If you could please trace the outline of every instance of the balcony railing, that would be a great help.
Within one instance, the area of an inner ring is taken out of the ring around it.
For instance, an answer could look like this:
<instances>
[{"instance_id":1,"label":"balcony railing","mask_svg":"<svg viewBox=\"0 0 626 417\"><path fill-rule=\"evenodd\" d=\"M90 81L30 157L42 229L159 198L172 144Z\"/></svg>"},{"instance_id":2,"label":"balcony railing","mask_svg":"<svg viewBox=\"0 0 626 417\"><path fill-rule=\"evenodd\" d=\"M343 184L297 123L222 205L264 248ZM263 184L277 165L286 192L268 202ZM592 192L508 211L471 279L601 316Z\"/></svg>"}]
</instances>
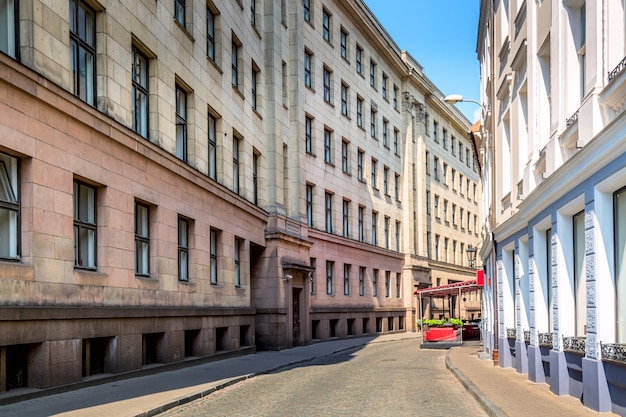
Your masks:
<instances>
[{"instance_id":1,"label":"balcony railing","mask_svg":"<svg viewBox=\"0 0 626 417\"><path fill-rule=\"evenodd\" d=\"M602 361L609 361L618 363L626 365L626 344L601 344L600 345L602 357Z\"/></svg>"},{"instance_id":2,"label":"balcony railing","mask_svg":"<svg viewBox=\"0 0 626 417\"><path fill-rule=\"evenodd\" d=\"M619 75L624 68L626 68L626 56L612 71L608 73L608 81L609 83L615 78Z\"/></svg>"},{"instance_id":3,"label":"balcony railing","mask_svg":"<svg viewBox=\"0 0 626 417\"><path fill-rule=\"evenodd\" d=\"M553 345L553 334L551 333L539 333L538 335L539 345L542 346L547 346L552 347Z\"/></svg>"},{"instance_id":4,"label":"balcony railing","mask_svg":"<svg viewBox=\"0 0 626 417\"><path fill-rule=\"evenodd\" d=\"M568 127L572 125L578 121L579 111L577 110L570 118L566 120L566 127Z\"/></svg>"},{"instance_id":5,"label":"balcony railing","mask_svg":"<svg viewBox=\"0 0 626 417\"><path fill-rule=\"evenodd\" d=\"M585 353L586 337L563 337L563 346L565 351L571 352L584 355Z\"/></svg>"},{"instance_id":6,"label":"balcony railing","mask_svg":"<svg viewBox=\"0 0 626 417\"><path fill-rule=\"evenodd\" d=\"M516 337L516 329L514 328L507 328L506 330L507 334L507 338L510 339L515 339Z\"/></svg>"},{"instance_id":7,"label":"balcony railing","mask_svg":"<svg viewBox=\"0 0 626 417\"><path fill-rule=\"evenodd\" d=\"M528 330L524 330L524 341L527 343L531 342L530 341L530 331Z\"/></svg>"}]
</instances>

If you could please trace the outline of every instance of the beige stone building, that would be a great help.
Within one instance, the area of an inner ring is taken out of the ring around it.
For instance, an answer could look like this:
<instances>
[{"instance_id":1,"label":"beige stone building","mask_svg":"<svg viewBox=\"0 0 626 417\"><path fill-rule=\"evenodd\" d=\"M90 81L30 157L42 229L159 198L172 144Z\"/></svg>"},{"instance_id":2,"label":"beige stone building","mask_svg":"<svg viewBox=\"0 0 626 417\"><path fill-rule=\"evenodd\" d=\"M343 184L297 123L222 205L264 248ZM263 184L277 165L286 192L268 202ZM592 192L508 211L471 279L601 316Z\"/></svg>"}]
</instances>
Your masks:
<instances>
[{"instance_id":1,"label":"beige stone building","mask_svg":"<svg viewBox=\"0 0 626 417\"><path fill-rule=\"evenodd\" d=\"M0 392L23 387L42 388L75 382L89 376L135 370L154 363L171 363L233 350L279 349L327 338L415 329L417 307L413 289L473 278L464 250L477 245L480 189L465 117L444 102L442 93L426 78L419 63L398 47L362 1L183 1L68 0L51 2L1 1L0 68Z\"/></svg>"}]
</instances>

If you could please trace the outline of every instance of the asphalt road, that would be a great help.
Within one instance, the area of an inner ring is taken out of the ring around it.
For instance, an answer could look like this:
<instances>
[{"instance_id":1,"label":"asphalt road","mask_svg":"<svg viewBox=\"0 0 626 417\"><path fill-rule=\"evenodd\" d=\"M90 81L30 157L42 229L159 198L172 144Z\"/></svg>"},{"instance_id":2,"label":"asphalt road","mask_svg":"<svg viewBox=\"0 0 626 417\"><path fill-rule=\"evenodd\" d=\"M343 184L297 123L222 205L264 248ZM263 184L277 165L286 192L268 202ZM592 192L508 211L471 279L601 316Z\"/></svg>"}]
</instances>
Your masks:
<instances>
[{"instance_id":1,"label":"asphalt road","mask_svg":"<svg viewBox=\"0 0 626 417\"><path fill-rule=\"evenodd\" d=\"M368 344L359 349L355 349L320 358L311 362L270 374L260 375L217 392L199 400L180 406L158 416L160 417L245 416L313 416L317 417L330 416L392 416L396 417L407 416L486 416L485 412L445 367L445 350L420 350L413 339L390 342Z\"/></svg>"}]
</instances>

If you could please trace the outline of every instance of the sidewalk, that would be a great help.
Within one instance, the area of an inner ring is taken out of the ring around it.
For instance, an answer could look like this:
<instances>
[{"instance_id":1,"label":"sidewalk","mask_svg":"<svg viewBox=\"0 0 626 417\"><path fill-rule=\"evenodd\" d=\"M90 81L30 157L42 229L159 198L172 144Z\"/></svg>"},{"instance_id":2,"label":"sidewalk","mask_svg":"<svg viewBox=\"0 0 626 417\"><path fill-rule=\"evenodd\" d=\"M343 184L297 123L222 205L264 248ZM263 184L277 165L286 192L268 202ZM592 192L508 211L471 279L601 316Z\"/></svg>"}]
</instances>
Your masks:
<instances>
[{"instance_id":1,"label":"sidewalk","mask_svg":"<svg viewBox=\"0 0 626 417\"><path fill-rule=\"evenodd\" d=\"M493 366L493 360L480 360L476 354L483 349L477 345L466 345L450 349L446 358L446 365L491 416L495 417L506 416L513 417L544 416L618 416L613 413L598 413L586 407L576 398L569 396L558 396L552 393L547 384L540 384L529 381L527 375L517 373L515 369Z\"/></svg>"},{"instance_id":2,"label":"sidewalk","mask_svg":"<svg viewBox=\"0 0 626 417\"><path fill-rule=\"evenodd\" d=\"M49 416L78 417L140 417L147 417L201 397L251 377L289 366L310 361L316 358L375 342L386 342L407 339L415 339L417 348L421 340L420 333L396 333L327 341L280 351L261 352L185 367L179 369L123 379L124 377L98 385L68 390L0 407L0 416L5 417L45 417ZM514 370L494 367L491 360L479 360L477 356L480 347L475 344L452 348L447 352L446 365L491 416L554 416L559 415L596 416L600 415L585 407L577 400L568 396L559 397L551 393L546 384L532 384L525 375L517 374ZM602 413L603 417L614 414Z\"/></svg>"}]
</instances>

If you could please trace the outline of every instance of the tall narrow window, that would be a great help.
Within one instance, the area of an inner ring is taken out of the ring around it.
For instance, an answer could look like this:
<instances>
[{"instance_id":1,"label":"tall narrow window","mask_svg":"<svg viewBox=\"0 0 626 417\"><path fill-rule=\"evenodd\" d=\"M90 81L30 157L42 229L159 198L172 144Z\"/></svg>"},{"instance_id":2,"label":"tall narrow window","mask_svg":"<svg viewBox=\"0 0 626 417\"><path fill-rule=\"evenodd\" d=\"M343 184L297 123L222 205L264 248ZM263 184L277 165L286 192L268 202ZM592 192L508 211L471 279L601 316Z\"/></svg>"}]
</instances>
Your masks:
<instances>
[{"instance_id":1,"label":"tall narrow window","mask_svg":"<svg viewBox=\"0 0 626 417\"><path fill-rule=\"evenodd\" d=\"M184 281L189 281L189 220L179 217L178 222L178 270L179 280Z\"/></svg>"},{"instance_id":2,"label":"tall narrow window","mask_svg":"<svg viewBox=\"0 0 626 417\"><path fill-rule=\"evenodd\" d=\"M185 28L186 26L185 0L174 0L175 5L174 16L175 20L179 23Z\"/></svg>"},{"instance_id":3,"label":"tall narrow window","mask_svg":"<svg viewBox=\"0 0 626 417\"><path fill-rule=\"evenodd\" d=\"M373 296L376 297L378 296L378 290L377 286L378 282L378 278L379 270L374 268L372 278Z\"/></svg>"},{"instance_id":4,"label":"tall narrow window","mask_svg":"<svg viewBox=\"0 0 626 417\"><path fill-rule=\"evenodd\" d=\"M257 8L256 0L251 0L250 3L250 21L252 26L256 26L257 21L256 20L256 6Z\"/></svg>"},{"instance_id":5,"label":"tall narrow window","mask_svg":"<svg viewBox=\"0 0 626 417\"><path fill-rule=\"evenodd\" d=\"M347 59L348 53L348 34L346 30L342 28L341 30L340 49L341 57L345 59Z\"/></svg>"},{"instance_id":6,"label":"tall narrow window","mask_svg":"<svg viewBox=\"0 0 626 417\"><path fill-rule=\"evenodd\" d=\"M146 57L133 46L132 52L133 56L132 73L133 115L133 130L147 139L148 136L148 61Z\"/></svg>"},{"instance_id":7,"label":"tall narrow window","mask_svg":"<svg viewBox=\"0 0 626 417\"><path fill-rule=\"evenodd\" d=\"M356 109L357 115L357 126L359 127L363 127L363 106L364 100L361 98L357 96L357 101L356 105L357 105Z\"/></svg>"},{"instance_id":8,"label":"tall narrow window","mask_svg":"<svg viewBox=\"0 0 626 417\"><path fill-rule=\"evenodd\" d=\"M324 67L323 72L323 78L324 96L324 100L327 102L331 103L332 101L332 81L331 72L328 68Z\"/></svg>"},{"instance_id":9,"label":"tall narrow window","mask_svg":"<svg viewBox=\"0 0 626 417\"><path fill-rule=\"evenodd\" d=\"M238 90L241 90L240 86L239 71L239 57L240 53L241 45L237 39L233 35L231 45L231 70L232 86Z\"/></svg>"},{"instance_id":10,"label":"tall narrow window","mask_svg":"<svg viewBox=\"0 0 626 417\"><path fill-rule=\"evenodd\" d=\"M586 72L585 68L586 64L586 4L587 3L583 2L580 8L580 14L578 44L578 54L580 77L580 87L581 99L585 96L586 92L585 90L586 76Z\"/></svg>"},{"instance_id":11,"label":"tall narrow window","mask_svg":"<svg viewBox=\"0 0 626 417\"><path fill-rule=\"evenodd\" d=\"M545 299L546 307L546 311L548 315L547 319L549 332L552 330L552 317L553 313L552 298L552 266L553 262L552 255L552 230L548 229L545 233L545 237L546 241L545 243L546 265L544 286L546 295Z\"/></svg>"},{"instance_id":12,"label":"tall narrow window","mask_svg":"<svg viewBox=\"0 0 626 417\"><path fill-rule=\"evenodd\" d=\"M376 110L372 108L371 111L370 120L371 122L370 127L371 129L370 133L372 138L376 139L377 137L377 132L376 127L377 123L376 122L377 114Z\"/></svg>"},{"instance_id":13,"label":"tall narrow window","mask_svg":"<svg viewBox=\"0 0 626 417\"><path fill-rule=\"evenodd\" d=\"M348 116L348 104L349 92L349 88L346 84L342 83L341 86L341 111L342 115L347 116Z\"/></svg>"},{"instance_id":14,"label":"tall narrow window","mask_svg":"<svg viewBox=\"0 0 626 417\"><path fill-rule=\"evenodd\" d=\"M342 141L342 172L347 173L349 172L349 144L345 141L346 140Z\"/></svg>"},{"instance_id":15,"label":"tall narrow window","mask_svg":"<svg viewBox=\"0 0 626 417\"><path fill-rule=\"evenodd\" d=\"M136 202L135 207L135 274L145 276L149 275L149 206Z\"/></svg>"},{"instance_id":16,"label":"tall narrow window","mask_svg":"<svg viewBox=\"0 0 626 417\"><path fill-rule=\"evenodd\" d=\"M307 223L308 227L313 227L313 185L307 184L306 187L306 203Z\"/></svg>"},{"instance_id":17,"label":"tall narrow window","mask_svg":"<svg viewBox=\"0 0 626 417\"><path fill-rule=\"evenodd\" d=\"M350 208L350 204L349 200L343 200L343 211L342 215L343 221L343 237L349 238L350 233L350 229L349 225L350 221L349 212Z\"/></svg>"},{"instance_id":18,"label":"tall narrow window","mask_svg":"<svg viewBox=\"0 0 626 417\"><path fill-rule=\"evenodd\" d=\"M434 121L433 122L433 140L436 142L438 142L438 122Z\"/></svg>"},{"instance_id":19,"label":"tall narrow window","mask_svg":"<svg viewBox=\"0 0 626 417\"><path fill-rule=\"evenodd\" d=\"M363 49L358 44L356 47L356 53L355 57L356 65L356 71L358 74L362 74L362 61Z\"/></svg>"},{"instance_id":20,"label":"tall narrow window","mask_svg":"<svg viewBox=\"0 0 626 417\"><path fill-rule=\"evenodd\" d=\"M332 198L332 194L331 194L327 192L325 194L325 231L329 233L333 233L333 215Z\"/></svg>"},{"instance_id":21,"label":"tall narrow window","mask_svg":"<svg viewBox=\"0 0 626 417\"><path fill-rule=\"evenodd\" d=\"M18 10L19 0L4 0L0 2L0 29L0 51L14 58L18 58L19 50L18 46L19 42L19 32L16 17L18 14Z\"/></svg>"},{"instance_id":22,"label":"tall narrow window","mask_svg":"<svg viewBox=\"0 0 626 417\"><path fill-rule=\"evenodd\" d=\"M210 229L210 283L214 285L218 285L218 246L218 232L214 229Z\"/></svg>"},{"instance_id":23,"label":"tall narrow window","mask_svg":"<svg viewBox=\"0 0 626 417\"><path fill-rule=\"evenodd\" d=\"M311 154L312 154L313 149L312 148L312 124L313 122L311 117L307 116L305 116L305 149L306 153Z\"/></svg>"},{"instance_id":24,"label":"tall narrow window","mask_svg":"<svg viewBox=\"0 0 626 417\"><path fill-rule=\"evenodd\" d=\"M304 18L305 21L310 23L311 21L311 0L303 0Z\"/></svg>"},{"instance_id":25,"label":"tall narrow window","mask_svg":"<svg viewBox=\"0 0 626 417\"><path fill-rule=\"evenodd\" d=\"M331 41L331 14L325 9L323 9L322 16L322 23L323 39L329 42Z\"/></svg>"},{"instance_id":26,"label":"tall narrow window","mask_svg":"<svg viewBox=\"0 0 626 417\"><path fill-rule=\"evenodd\" d=\"M400 298L401 279L401 273L396 273L396 298Z\"/></svg>"},{"instance_id":27,"label":"tall narrow window","mask_svg":"<svg viewBox=\"0 0 626 417\"><path fill-rule=\"evenodd\" d=\"M623 188L614 194L614 224L615 254L615 269L616 317L616 327L617 333L616 342L622 344L626 343L626 188Z\"/></svg>"},{"instance_id":28,"label":"tall narrow window","mask_svg":"<svg viewBox=\"0 0 626 417\"><path fill-rule=\"evenodd\" d=\"M378 244L377 237L377 225L378 213L376 212L372 212L372 245L376 246Z\"/></svg>"},{"instance_id":29,"label":"tall narrow window","mask_svg":"<svg viewBox=\"0 0 626 417\"><path fill-rule=\"evenodd\" d=\"M304 62L304 82L306 87L312 88L312 59L313 61L312 53L306 50L305 49Z\"/></svg>"},{"instance_id":30,"label":"tall narrow window","mask_svg":"<svg viewBox=\"0 0 626 417\"><path fill-rule=\"evenodd\" d=\"M0 259L19 260L19 234L20 202L18 172L18 159L0 152Z\"/></svg>"},{"instance_id":31,"label":"tall narrow window","mask_svg":"<svg viewBox=\"0 0 626 417\"><path fill-rule=\"evenodd\" d=\"M385 196L389 195L389 168L385 166L383 170L383 192Z\"/></svg>"},{"instance_id":32,"label":"tall narrow window","mask_svg":"<svg viewBox=\"0 0 626 417\"><path fill-rule=\"evenodd\" d=\"M400 176L399 174L395 174L394 179L394 197L398 202L400 199Z\"/></svg>"},{"instance_id":33,"label":"tall narrow window","mask_svg":"<svg viewBox=\"0 0 626 417\"><path fill-rule=\"evenodd\" d=\"M388 149L389 145L388 136L388 132L389 126L388 128L389 122L385 119L383 119L382 133L383 137L383 146L387 147Z\"/></svg>"},{"instance_id":34,"label":"tall narrow window","mask_svg":"<svg viewBox=\"0 0 626 417\"><path fill-rule=\"evenodd\" d=\"M376 64L374 61L370 60L370 86L376 88Z\"/></svg>"},{"instance_id":35,"label":"tall narrow window","mask_svg":"<svg viewBox=\"0 0 626 417\"><path fill-rule=\"evenodd\" d=\"M395 85L394 84L393 91L393 108L397 110L398 108L398 100L399 88Z\"/></svg>"},{"instance_id":36,"label":"tall narrow window","mask_svg":"<svg viewBox=\"0 0 626 417\"><path fill-rule=\"evenodd\" d=\"M373 158L372 157L371 168L371 180L372 186L373 188L377 188L377 161Z\"/></svg>"},{"instance_id":37,"label":"tall narrow window","mask_svg":"<svg viewBox=\"0 0 626 417\"><path fill-rule=\"evenodd\" d=\"M188 159L187 150L187 93L177 85L176 88L176 156L186 163Z\"/></svg>"},{"instance_id":38,"label":"tall narrow window","mask_svg":"<svg viewBox=\"0 0 626 417\"><path fill-rule=\"evenodd\" d=\"M211 179L216 180L217 178L217 118L213 115L209 113L208 118L208 174Z\"/></svg>"},{"instance_id":39,"label":"tall narrow window","mask_svg":"<svg viewBox=\"0 0 626 417\"><path fill-rule=\"evenodd\" d=\"M574 283L575 323L575 336L584 336L586 326L586 279L585 275L586 271L585 264L585 234L584 211L582 211L573 216L573 241L574 263Z\"/></svg>"},{"instance_id":40,"label":"tall narrow window","mask_svg":"<svg viewBox=\"0 0 626 417\"><path fill-rule=\"evenodd\" d=\"M360 242L364 242L364 212L365 208L363 206L359 206L358 211L358 238Z\"/></svg>"},{"instance_id":41,"label":"tall narrow window","mask_svg":"<svg viewBox=\"0 0 626 417\"><path fill-rule=\"evenodd\" d=\"M357 153L357 176L359 181L364 181L364 170L363 166L364 158L364 152L360 148Z\"/></svg>"},{"instance_id":42,"label":"tall narrow window","mask_svg":"<svg viewBox=\"0 0 626 417\"><path fill-rule=\"evenodd\" d=\"M364 296L364 283L365 279L366 269L365 267L359 267L359 296Z\"/></svg>"},{"instance_id":43,"label":"tall narrow window","mask_svg":"<svg viewBox=\"0 0 626 417\"><path fill-rule=\"evenodd\" d=\"M324 161L328 164L332 164L332 132L326 129L324 129Z\"/></svg>"},{"instance_id":44,"label":"tall narrow window","mask_svg":"<svg viewBox=\"0 0 626 417\"><path fill-rule=\"evenodd\" d=\"M93 106L95 105L95 71L96 43L95 12L86 4L81 0L70 0L70 48L71 60L70 64L71 88L71 92L87 103Z\"/></svg>"},{"instance_id":45,"label":"tall narrow window","mask_svg":"<svg viewBox=\"0 0 626 417\"><path fill-rule=\"evenodd\" d=\"M207 57L214 62L216 61L216 36L215 26L217 15L207 6L206 12L207 18Z\"/></svg>"},{"instance_id":46,"label":"tall narrow window","mask_svg":"<svg viewBox=\"0 0 626 417\"><path fill-rule=\"evenodd\" d=\"M395 128L394 127L393 145L394 153L395 155L399 155L399 145L398 141L399 137L399 130Z\"/></svg>"},{"instance_id":47,"label":"tall narrow window","mask_svg":"<svg viewBox=\"0 0 626 417\"><path fill-rule=\"evenodd\" d=\"M258 76L260 71L253 60L252 64L251 77L251 104L253 109L256 110L258 109L258 104L257 100L258 98L257 94L258 88ZM283 65L283 71L285 68ZM283 97L286 103L285 97Z\"/></svg>"},{"instance_id":48,"label":"tall narrow window","mask_svg":"<svg viewBox=\"0 0 626 417\"><path fill-rule=\"evenodd\" d=\"M382 80L382 95L385 100L389 99L388 98L388 77L387 75L383 73Z\"/></svg>"},{"instance_id":49,"label":"tall narrow window","mask_svg":"<svg viewBox=\"0 0 626 417\"><path fill-rule=\"evenodd\" d=\"M258 206L259 198L259 174L260 154L255 151L253 152L252 169L253 191L253 203Z\"/></svg>"},{"instance_id":50,"label":"tall narrow window","mask_svg":"<svg viewBox=\"0 0 626 417\"><path fill-rule=\"evenodd\" d=\"M395 236L395 249L398 253L400 250L400 239L401 227L401 223L398 221L396 221Z\"/></svg>"},{"instance_id":51,"label":"tall narrow window","mask_svg":"<svg viewBox=\"0 0 626 417\"><path fill-rule=\"evenodd\" d=\"M344 295L349 295L350 293L350 265L348 264L344 264L343 284L344 290Z\"/></svg>"},{"instance_id":52,"label":"tall narrow window","mask_svg":"<svg viewBox=\"0 0 626 417\"><path fill-rule=\"evenodd\" d=\"M390 297L390 271L385 271L385 297Z\"/></svg>"},{"instance_id":53,"label":"tall narrow window","mask_svg":"<svg viewBox=\"0 0 626 417\"><path fill-rule=\"evenodd\" d=\"M237 136L233 136L233 191L239 195L240 189L240 140Z\"/></svg>"},{"instance_id":54,"label":"tall narrow window","mask_svg":"<svg viewBox=\"0 0 626 417\"><path fill-rule=\"evenodd\" d=\"M384 216L384 244L386 249L389 249L390 245L390 219L388 216Z\"/></svg>"},{"instance_id":55,"label":"tall narrow window","mask_svg":"<svg viewBox=\"0 0 626 417\"><path fill-rule=\"evenodd\" d=\"M97 231L96 226L96 190L95 188L75 180L73 184L74 210L75 268L96 269L96 235Z\"/></svg>"},{"instance_id":56,"label":"tall narrow window","mask_svg":"<svg viewBox=\"0 0 626 417\"><path fill-rule=\"evenodd\" d=\"M282 101L283 106L287 107L288 105L288 74L287 63L283 61L282 64Z\"/></svg>"},{"instance_id":57,"label":"tall narrow window","mask_svg":"<svg viewBox=\"0 0 626 417\"><path fill-rule=\"evenodd\" d=\"M326 290L327 294L332 294L333 292L333 274L334 262L330 261L326 261Z\"/></svg>"},{"instance_id":58,"label":"tall narrow window","mask_svg":"<svg viewBox=\"0 0 626 417\"><path fill-rule=\"evenodd\" d=\"M240 238L235 238L234 243L234 283L235 287L241 287L241 251L243 246L243 242Z\"/></svg>"}]
</instances>

